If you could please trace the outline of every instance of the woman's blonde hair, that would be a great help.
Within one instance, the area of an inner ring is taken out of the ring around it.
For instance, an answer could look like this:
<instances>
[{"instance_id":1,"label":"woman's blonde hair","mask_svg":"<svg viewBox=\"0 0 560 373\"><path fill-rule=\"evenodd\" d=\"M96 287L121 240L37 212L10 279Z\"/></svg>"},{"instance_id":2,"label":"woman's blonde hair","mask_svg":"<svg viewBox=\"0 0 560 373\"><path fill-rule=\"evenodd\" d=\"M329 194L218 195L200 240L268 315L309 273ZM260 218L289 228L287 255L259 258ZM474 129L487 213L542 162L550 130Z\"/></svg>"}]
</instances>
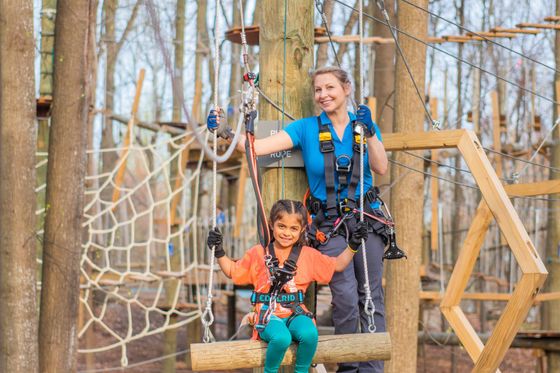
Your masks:
<instances>
[{"instance_id":1,"label":"woman's blonde hair","mask_svg":"<svg viewBox=\"0 0 560 373\"><path fill-rule=\"evenodd\" d=\"M311 73L312 84L314 84L316 77L320 75L327 74L331 74L335 76L339 82L343 85L347 84L351 86L353 85L350 79L350 75L346 71L341 68L332 66L326 66L317 69Z\"/></svg>"}]
</instances>

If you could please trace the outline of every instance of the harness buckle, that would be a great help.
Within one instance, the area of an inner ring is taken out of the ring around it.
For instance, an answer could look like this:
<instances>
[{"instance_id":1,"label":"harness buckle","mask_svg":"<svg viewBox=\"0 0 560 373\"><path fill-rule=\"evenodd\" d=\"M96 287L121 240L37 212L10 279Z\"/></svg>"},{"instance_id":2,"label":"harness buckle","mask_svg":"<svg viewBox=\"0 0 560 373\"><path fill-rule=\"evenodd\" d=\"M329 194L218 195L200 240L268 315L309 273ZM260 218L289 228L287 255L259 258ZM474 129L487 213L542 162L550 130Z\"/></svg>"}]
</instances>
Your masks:
<instances>
[{"instance_id":1,"label":"harness buckle","mask_svg":"<svg viewBox=\"0 0 560 373\"><path fill-rule=\"evenodd\" d=\"M335 170L340 173L346 173L344 174L350 173L352 164L351 159L348 155L344 154L342 154L335 159Z\"/></svg>"},{"instance_id":2,"label":"harness buckle","mask_svg":"<svg viewBox=\"0 0 560 373\"><path fill-rule=\"evenodd\" d=\"M334 151L334 144L332 140L332 135L330 131L320 131L319 133L319 137L320 149L321 153L331 152Z\"/></svg>"},{"instance_id":3,"label":"harness buckle","mask_svg":"<svg viewBox=\"0 0 560 373\"><path fill-rule=\"evenodd\" d=\"M371 188L365 193L365 197L366 199L369 203L373 203L377 201L379 194L379 188L375 186Z\"/></svg>"},{"instance_id":4,"label":"harness buckle","mask_svg":"<svg viewBox=\"0 0 560 373\"><path fill-rule=\"evenodd\" d=\"M351 207L350 207L348 198L345 198L341 200L338 205L339 214L342 216L344 216L354 211L353 210Z\"/></svg>"}]
</instances>

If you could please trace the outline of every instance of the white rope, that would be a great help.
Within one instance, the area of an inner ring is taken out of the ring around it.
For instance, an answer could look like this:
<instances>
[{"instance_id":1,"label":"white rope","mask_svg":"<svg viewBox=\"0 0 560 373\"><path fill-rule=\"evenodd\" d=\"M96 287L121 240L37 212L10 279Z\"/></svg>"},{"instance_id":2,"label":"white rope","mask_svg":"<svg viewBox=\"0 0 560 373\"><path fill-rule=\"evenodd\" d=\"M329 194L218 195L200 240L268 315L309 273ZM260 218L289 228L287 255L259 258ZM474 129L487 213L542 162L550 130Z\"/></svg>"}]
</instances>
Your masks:
<instances>
[{"instance_id":1,"label":"white rope","mask_svg":"<svg viewBox=\"0 0 560 373\"><path fill-rule=\"evenodd\" d=\"M206 306L201 318L204 329L203 342L208 343L215 341L210 328L214 321L214 316L212 310L212 306L213 296L212 292L213 286L215 259L215 246L211 248L210 266L208 282ZM218 82L219 74L219 42L218 38L219 32L219 19L218 14L219 0L216 0L215 15L215 23L214 38L215 44L214 73L214 108L218 111L218 90L219 86ZM216 228L217 214L217 163L214 159L212 170L212 182L213 186L212 195L212 229ZM217 155L217 129L213 134L213 151Z\"/></svg>"},{"instance_id":2,"label":"white rope","mask_svg":"<svg viewBox=\"0 0 560 373\"><path fill-rule=\"evenodd\" d=\"M365 239L362 239L361 245L362 249L362 255L364 266L364 289L366 296L364 304L364 311L368 318L368 331L373 334L376 330L376 327L374 318L375 310L375 304L373 303L369 281L369 272L367 260L366 243ZM359 7L359 72L358 76L359 82L360 104L363 104L363 98L364 94L363 90L364 86L362 77L363 71L363 61L364 57L363 52L363 0L359 0ZM366 145L365 143L365 124L360 125L360 201L360 222L364 222L364 149Z\"/></svg>"}]
</instances>

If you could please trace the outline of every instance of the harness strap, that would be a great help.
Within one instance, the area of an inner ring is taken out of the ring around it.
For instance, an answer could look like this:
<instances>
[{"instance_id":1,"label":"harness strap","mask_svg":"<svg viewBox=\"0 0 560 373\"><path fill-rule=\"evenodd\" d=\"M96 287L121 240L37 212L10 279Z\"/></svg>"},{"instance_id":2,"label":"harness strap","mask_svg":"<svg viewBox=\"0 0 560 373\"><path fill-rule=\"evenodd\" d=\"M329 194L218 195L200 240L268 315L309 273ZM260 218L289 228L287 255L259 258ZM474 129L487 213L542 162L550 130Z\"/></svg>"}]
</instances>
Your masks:
<instances>
[{"instance_id":1,"label":"harness strap","mask_svg":"<svg viewBox=\"0 0 560 373\"><path fill-rule=\"evenodd\" d=\"M335 151L334 143L332 139L332 134L328 125L322 123L319 115L317 118L319 129L319 138L320 150L323 155L324 160L325 172L326 195L327 195L325 216L329 217L337 215L337 203L335 187L335 164L334 149Z\"/></svg>"}]
</instances>

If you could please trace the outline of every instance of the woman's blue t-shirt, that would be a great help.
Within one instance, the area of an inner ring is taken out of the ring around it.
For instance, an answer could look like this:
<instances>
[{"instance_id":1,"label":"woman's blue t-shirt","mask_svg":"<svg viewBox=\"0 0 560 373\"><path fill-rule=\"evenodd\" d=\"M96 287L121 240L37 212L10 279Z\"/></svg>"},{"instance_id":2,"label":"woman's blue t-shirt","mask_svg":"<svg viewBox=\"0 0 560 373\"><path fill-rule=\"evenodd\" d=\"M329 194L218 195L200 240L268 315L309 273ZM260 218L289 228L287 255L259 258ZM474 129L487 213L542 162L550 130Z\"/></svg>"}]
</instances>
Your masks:
<instances>
[{"instance_id":1,"label":"woman's blue t-shirt","mask_svg":"<svg viewBox=\"0 0 560 373\"><path fill-rule=\"evenodd\" d=\"M320 151L319 138L319 128L317 117L307 117L288 124L284 129L290 137L293 143L294 147L301 150L311 194L316 198L326 202L326 191L324 157ZM353 127L351 124L356 118L354 114L349 112L350 122L346 127L342 139L339 138L335 131L331 122L326 113L322 112L319 117L322 124L327 124L331 132L334 145L335 158L344 155L352 158L353 154ZM372 185L372 175L369 167L367 149L364 155L364 191L369 190ZM340 198L347 198L347 187L340 191ZM381 135L379 130L375 124L376 135L381 142ZM359 198L360 186L356 186L356 192L355 199ZM338 190L338 177L335 175L335 190Z\"/></svg>"}]
</instances>

